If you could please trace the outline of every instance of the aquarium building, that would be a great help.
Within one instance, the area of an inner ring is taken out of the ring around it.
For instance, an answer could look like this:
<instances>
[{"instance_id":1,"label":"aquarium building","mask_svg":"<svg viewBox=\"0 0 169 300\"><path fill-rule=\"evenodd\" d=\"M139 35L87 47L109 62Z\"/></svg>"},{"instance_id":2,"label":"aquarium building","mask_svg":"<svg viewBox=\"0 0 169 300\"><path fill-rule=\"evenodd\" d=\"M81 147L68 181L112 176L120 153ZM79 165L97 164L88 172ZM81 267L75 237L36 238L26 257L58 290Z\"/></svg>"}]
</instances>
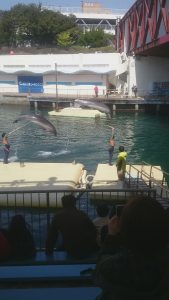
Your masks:
<instances>
[{"instance_id":1,"label":"aquarium building","mask_svg":"<svg viewBox=\"0 0 169 300\"><path fill-rule=\"evenodd\" d=\"M58 94L65 95L79 95L93 95L94 86L98 86L100 95L104 94L111 84L118 88L119 84L116 74L117 68L121 61L120 53L95 53L85 54L80 53L78 54L64 54L34 55L0 55L0 93L27 93L50 94L55 94L57 89Z\"/></svg>"}]
</instances>

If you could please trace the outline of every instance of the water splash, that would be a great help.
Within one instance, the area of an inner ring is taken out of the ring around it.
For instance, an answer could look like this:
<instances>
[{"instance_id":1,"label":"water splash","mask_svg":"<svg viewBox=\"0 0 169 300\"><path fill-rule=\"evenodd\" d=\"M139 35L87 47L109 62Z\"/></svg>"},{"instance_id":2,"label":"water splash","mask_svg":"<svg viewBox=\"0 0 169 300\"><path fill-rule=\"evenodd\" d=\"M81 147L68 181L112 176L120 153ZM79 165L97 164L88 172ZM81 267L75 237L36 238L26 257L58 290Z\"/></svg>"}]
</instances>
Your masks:
<instances>
[{"instance_id":1,"label":"water splash","mask_svg":"<svg viewBox=\"0 0 169 300\"><path fill-rule=\"evenodd\" d=\"M70 150L68 150L64 149L66 150L61 150L57 152L47 151L38 151L36 155L38 157L47 157L45 158L49 157L53 157L62 155L70 153Z\"/></svg>"}]
</instances>

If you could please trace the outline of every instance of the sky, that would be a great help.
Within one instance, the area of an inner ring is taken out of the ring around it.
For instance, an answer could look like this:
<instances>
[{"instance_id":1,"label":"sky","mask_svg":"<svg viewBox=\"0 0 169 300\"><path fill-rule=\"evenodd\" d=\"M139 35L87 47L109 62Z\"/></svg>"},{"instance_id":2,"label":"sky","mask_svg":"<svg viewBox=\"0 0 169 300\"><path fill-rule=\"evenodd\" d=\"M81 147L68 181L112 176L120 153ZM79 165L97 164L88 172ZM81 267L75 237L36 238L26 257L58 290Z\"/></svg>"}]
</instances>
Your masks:
<instances>
[{"instance_id":1,"label":"sky","mask_svg":"<svg viewBox=\"0 0 169 300\"><path fill-rule=\"evenodd\" d=\"M37 4L41 3L43 5L54 5L58 7L60 6L63 7L80 7L81 5L81 1L79 0L35 0L0 0L0 10L8 10L13 6L19 3L20 4L28 4L32 3ZM106 8L123 9L128 9L134 4L135 0L126 0L122 1L118 0L88 0L85 2L97 2L101 4L102 4L102 6Z\"/></svg>"}]
</instances>

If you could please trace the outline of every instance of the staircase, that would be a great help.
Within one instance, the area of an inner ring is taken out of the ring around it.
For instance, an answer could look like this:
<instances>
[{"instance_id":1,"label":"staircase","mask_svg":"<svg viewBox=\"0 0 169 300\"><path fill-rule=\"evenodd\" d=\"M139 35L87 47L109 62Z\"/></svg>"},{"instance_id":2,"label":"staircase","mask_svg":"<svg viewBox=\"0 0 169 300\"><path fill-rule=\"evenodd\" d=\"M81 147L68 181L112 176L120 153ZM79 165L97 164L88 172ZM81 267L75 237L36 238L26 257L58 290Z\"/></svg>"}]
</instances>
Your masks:
<instances>
[{"instance_id":1,"label":"staircase","mask_svg":"<svg viewBox=\"0 0 169 300\"><path fill-rule=\"evenodd\" d=\"M155 196L158 201L166 208L169 208L169 187L168 189L166 178L168 177L169 179L169 174L166 172L162 170L160 166L154 166L149 164L143 161L142 165L127 165L126 172L126 177L125 184L126 182L126 187L133 189L144 189L148 188L151 189L151 188L155 190Z\"/></svg>"}]
</instances>

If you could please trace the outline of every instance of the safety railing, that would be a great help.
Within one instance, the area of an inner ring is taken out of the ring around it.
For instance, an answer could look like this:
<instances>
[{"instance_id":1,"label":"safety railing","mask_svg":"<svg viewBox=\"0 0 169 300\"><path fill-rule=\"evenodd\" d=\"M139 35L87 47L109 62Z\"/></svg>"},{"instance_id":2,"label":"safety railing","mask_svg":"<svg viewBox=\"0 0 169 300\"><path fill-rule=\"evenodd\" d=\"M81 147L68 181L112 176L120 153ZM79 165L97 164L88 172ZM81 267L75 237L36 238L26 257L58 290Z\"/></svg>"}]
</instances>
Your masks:
<instances>
[{"instance_id":1,"label":"safety railing","mask_svg":"<svg viewBox=\"0 0 169 300\"><path fill-rule=\"evenodd\" d=\"M4 98L5 97L11 97L36 96L45 96L45 95L50 97L61 98L63 97L68 99L73 97L76 98L87 98L96 97L94 89L94 85L92 85L86 88L82 87L73 86L65 87L58 86L57 89L57 95L56 92L56 85L45 85L43 89L43 93L37 92L31 92L31 90L27 89L24 93L20 93L17 85L9 87L4 87L0 85L0 94L2 94ZM106 88L103 86L98 86L98 97L102 97L107 94L106 93Z\"/></svg>"},{"instance_id":2,"label":"safety railing","mask_svg":"<svg viewBox=\"0 0 169 300\"><path fill-rule=\"evenodd\" d=\"M42 190L34 191L0 191L0 228L7 228L13 216L17 214L22 214L25 218L26 222L29 224L33 234L37 249L43 250L45 246L45 242L49 225L54 214L61 204L61 199L63 195L73 193L77 199L76 204L77 208L84 212L92 219L93 219L97 216L96 211L96 206L101 204L106 203L110 209L113 207L118 207L118 205L125 204L130 197L140 195L148 196L156 199L156 190L151 188L147 187L143 189L128 189L130 188L123 189L109 189L103 190L99 189L95 190L87 190L81 189L73 191L62 190L56 191L51 190L47 191Z\"/></svg>"},{"instance_id":3,"label":"safety railing","mask_svg":"<svg viewBox=\"0 0 169 300\"><path fill-rule=\"evenodd\" d=\"M156 189L156 192L159 198L164 199L169 203L169 189L167 185L167 179L169 179L169 173L166 172L160 168L156 166L153 166L143 161L143 164L139 170L138 167L137 167L133 165L129 165L129 168L127 173L128 175L128 181L129 187L133 186L136 188L141 188L141 186L145 187L145 185L149 187L150 189L152 188Z\"/></svg>"},{"instance_id":4,"label":"safety railing","mask_svg":"<svg viewBox=\"0 0 169 300\"><path fill-rule=\"evenodd\" d=\"M140 89L138 88L136 97L135 94L131 92L118 89L114 89L106 88L106 86L97 85L98 87L98 97L109 96L119 96L117 95L127 96L134 99L138 98L142 98L146 100L151 100L158 101L156 100L168 102L169 100L169 93L162 94L156 93L151 90L146 90ZM71 84L65 87L58 84L57 89L57 97L64 97L69 98L73 96L77 98L82 97L95 97L94 87L95 85L94 83L88 86L73 85ZM17 95L21 96L26 95L47 95L50 97L56 96L56 86L55 84L49 85L45 85L44 83L43 89L43 93L38 93L32 92L29 89L25 90L25 93L20 93L17 84L9 86L5 85L7 86L1 84L0 87L0 94L3 94L4 97L6 93L9 96Z\"/></svg>"}]
</instances>

